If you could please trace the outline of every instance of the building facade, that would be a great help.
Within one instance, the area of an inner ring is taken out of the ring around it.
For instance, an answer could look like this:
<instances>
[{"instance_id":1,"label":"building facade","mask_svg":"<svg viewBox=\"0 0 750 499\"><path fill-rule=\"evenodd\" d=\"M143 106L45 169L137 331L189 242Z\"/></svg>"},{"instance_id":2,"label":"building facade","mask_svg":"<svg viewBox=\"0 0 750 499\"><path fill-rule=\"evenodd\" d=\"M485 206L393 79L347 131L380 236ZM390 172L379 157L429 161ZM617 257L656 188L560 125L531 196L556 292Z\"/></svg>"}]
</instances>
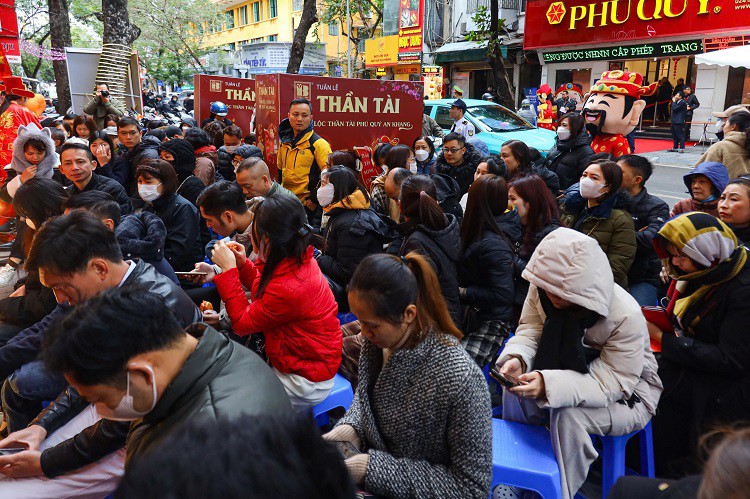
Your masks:
<instances>
[{"instance_id":1,"label":"building facade","mask_svg":"<svg viewBox=\"0 0 750 499\"><path fill-rule=\"evenodd\" d=\"M744 3L713 0L613 0L592 3L588 0L532 0L528 2L524 48L537 51L543 64L541 81L555 88L564 83L579 83L585 92L608 70L634 71L642 74L648 83L660 81L664 86L653 97L647 98L648 106L642 117L642 127L656 127L668 125L670 99L680 79L692 88L701 105L694 113L691 139L706 138L704 132L713 111L720 111L747 98L750 91L750 72L744 68L737 68L696 64L694 55L731 46L750 43L750 12Z\"/></svg>"},{"instance_id":2,"label":"building facade","mask_svg":"<svg viewBox=\"0 0 750 499\"><path fill-rule=\"evenodd\" d=\"M275 68L264 70L245 62L248 61L273 58L276 64L280 54L289 48L302 14L303 0L213 0L218 8L224 10L204 39L204 46L215 49L208 60L223 67L218 71L232 76L245 77L265 72L277 72ZM322 50L325 54L325 60L321 62L318 56L313 61L303 60L303 67L308 74L325 74L336 76L346 72L347 51L356 49L346 35L346 25L337 21L329 24L315 23L308 34L306 48L311 47L316 54ZM319 1L318 12L321 13L322 5ZM262 47L253 47L259 44L267 44Z\"/></svg>"}]
</instances>

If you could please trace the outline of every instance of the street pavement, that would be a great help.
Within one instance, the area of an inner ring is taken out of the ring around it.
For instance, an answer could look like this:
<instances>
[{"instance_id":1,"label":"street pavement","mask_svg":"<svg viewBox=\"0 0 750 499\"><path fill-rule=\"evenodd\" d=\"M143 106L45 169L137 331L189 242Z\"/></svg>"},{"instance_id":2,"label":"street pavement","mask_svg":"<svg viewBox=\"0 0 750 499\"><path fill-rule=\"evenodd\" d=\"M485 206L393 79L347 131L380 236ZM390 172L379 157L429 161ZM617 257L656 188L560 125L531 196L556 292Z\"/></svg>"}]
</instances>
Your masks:
<instances>
[{"instance_id":1,"label":"street pavement","mask_svg":"<svg viewBox=\"0 0 750 499\"><path fill-rule=\"evenodd\" d=\"M694 147L686 147L684 154L662 151L658 151L641 154L654 164L654 172L646 184L649 193L657 196L664 200L672 208L677 201L688 197L687 190L682 177L691 170L705 151L708 146L698 146ZM636 154L639 154L637 150L638 145L636 141Z\"/></svg>"}]
</instances>

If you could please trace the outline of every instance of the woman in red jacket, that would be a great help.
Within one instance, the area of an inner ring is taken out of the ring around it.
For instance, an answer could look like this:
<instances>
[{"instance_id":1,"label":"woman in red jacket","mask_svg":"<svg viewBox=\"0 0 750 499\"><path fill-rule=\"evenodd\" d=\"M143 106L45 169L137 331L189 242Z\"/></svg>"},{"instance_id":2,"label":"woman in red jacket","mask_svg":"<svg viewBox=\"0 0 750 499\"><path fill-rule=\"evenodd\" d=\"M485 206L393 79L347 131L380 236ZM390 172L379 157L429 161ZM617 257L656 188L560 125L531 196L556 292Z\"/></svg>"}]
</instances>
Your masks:
<instances>
[{"instance_id":1,"label":"woman in red jacket","mask_svg":"<svg viewBox=\"0 0 750 499\"><path fill-rule=\"evenodd\" d=\"M342 336L337 316L337 305L327 281L314 258L310 240L313 235L301 204L294 199L271 195L259 204L255 212L251 238L253 250L258 256L254 263L245 257L245 249L236 243L219 242L214 248L212 258L223 271L213 279L224 302L235 333L243 336L263 331L265 338L266 354L272 367L284 386L295 408L299 411L307 410L327 397L333 385L333 378L341 362ZM241 284L251 290L251 302L247 299Z\"/></svg>"}]
</instances>

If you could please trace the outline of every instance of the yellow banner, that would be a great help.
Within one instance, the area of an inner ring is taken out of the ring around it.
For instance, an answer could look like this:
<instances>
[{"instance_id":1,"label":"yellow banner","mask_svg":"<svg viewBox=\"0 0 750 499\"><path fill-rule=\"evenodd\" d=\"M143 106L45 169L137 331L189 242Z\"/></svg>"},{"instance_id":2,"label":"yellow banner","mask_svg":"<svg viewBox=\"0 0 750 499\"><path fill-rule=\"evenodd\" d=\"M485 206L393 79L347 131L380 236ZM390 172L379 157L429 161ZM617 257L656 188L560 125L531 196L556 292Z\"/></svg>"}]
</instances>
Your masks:
<instances>
[{"instance_id":1,"label":"yellow banner","mask_svg":"<svg viewBox=\"0 0 750 499\"><path fill-rule=\"evenodd\" d=\"M392 35L390 36L374 38L365 40L365 63L366 67L382 67L395 66L398 62L398 35Z\"/></svg>"}]
</instances>

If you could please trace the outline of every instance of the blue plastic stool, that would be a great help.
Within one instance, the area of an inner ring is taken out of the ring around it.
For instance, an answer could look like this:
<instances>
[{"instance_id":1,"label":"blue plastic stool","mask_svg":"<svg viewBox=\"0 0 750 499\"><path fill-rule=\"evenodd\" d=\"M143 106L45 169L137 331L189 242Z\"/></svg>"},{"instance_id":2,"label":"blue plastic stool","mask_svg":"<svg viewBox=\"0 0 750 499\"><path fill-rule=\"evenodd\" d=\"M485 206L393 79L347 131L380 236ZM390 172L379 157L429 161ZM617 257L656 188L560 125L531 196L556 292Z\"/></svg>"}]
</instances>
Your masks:
<instances>
[{"instance_id":1,"label":"blue plastic stool","mask_svg":"<svg viewBox=\"0 0 750 499\"><path fill-rule=\"evenodd\" d=\"M490 371L493 364L488 364L481 368L487 383L490 393L496 393L502 396L502 387L495 379L490 376ZM492 412L493 418L502 418L502 405L498 406L492 406Z\"/></svg>"},{"instance_id":2,"label":"blue plastic stool","mask_svg":"<svg viewBox=\"0 0 750 499\"><path fill-rule=\"evenodd\" d=\"M339 321L342 326L346 324L357 320L356 316L350 312L346 312L348 313L341 313L337 314L337 317Z\"/></svg>"},{"instance_id":3,"label":"blue plastic stool","mask_svg":"<svg viewBox=\"0 0 750 499\"><path fill-rule=\"evenodd\" d=\"M650 420L643 430L636 431L626 435L618 436L603 436L593 435L592 437L600 440L602 444L602 497L606 498L611 488L618 479L626 474L625 462L627 442L633 437L637 435L639 439L641 476L655 477L652 427Z\"/></svg>"},{"instance_id":4,"label":"blue plastic stool","mask_svg":"<svg viewBox=\"0 0 750 499\"><path fill-rule=\"evenodd\" d=\"M490 499L492 498L492 492L497 485L503 484L537 492L544 498L556 499L561 497L561 485L559 468L553 450L549 431L545 427L524 424L497 419L492 419L492 443L493 467L492 486L490 492Z\"/></svg>"},{"instance_id":5,"label":"blue plastic stool","mask_svg":"<svg viewBox=\"0 0 750 499\"><path fill-rule=\"evenodd\" d=\"M319 427L328 424L328 412L336 408L341 408L348 410L353 400L354 394L350 382L344 377L337 373L334 378L334 385L328 397L317 405L312 410L312 414L316 421Z\"/></svg>"}]
</instances>

